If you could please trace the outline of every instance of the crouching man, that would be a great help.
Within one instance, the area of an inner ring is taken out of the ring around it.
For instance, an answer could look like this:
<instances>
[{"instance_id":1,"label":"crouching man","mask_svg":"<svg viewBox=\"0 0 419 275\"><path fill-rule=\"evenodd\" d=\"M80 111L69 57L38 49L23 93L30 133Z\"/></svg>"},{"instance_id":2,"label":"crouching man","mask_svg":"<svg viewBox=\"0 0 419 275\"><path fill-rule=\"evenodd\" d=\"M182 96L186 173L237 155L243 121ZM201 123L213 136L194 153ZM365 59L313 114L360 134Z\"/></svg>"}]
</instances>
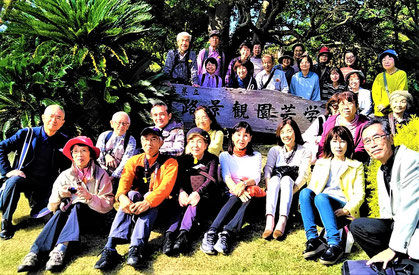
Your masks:
<instances>
[{"instance_id":1,"label":"crouching man","mask_svg":"<svg viewBox=\"0 0 419 275\"><path fill-rule=\"evenodd\" d=\"M102 270L111 268L121 260L121 256L116 251L116 245L130 241L127 264L135 267L139 267L143 261L145 247L147 244L149 237L158 213L159 206L170 194L174 186L176 180L178 169L178 164L176 160L168 156L160 155L159 150L163 143L162 133L156 128L145 128L141 134L141 142L144 153L131 157L126 164L120 180L118 189L115 200L120 202L120 206L113 222L107 242L103 250L100 258L94 267Z\"/></svg>"}]
</instances>

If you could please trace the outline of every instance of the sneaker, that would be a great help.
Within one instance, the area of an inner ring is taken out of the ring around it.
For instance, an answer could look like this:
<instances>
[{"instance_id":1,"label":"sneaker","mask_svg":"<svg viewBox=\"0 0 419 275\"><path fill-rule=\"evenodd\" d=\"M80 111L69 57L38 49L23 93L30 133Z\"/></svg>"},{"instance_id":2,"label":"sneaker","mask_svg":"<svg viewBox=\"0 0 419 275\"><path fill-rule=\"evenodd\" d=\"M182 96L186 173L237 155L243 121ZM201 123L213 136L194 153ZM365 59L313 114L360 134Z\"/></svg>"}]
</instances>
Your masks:
<instances>
[{"instance_id":1,"label":"sneaker","mask_svg":"<svg viewBox=\"0 0 419 275\"><path fill-rule=\"evenodd\" d=\"M108 248L104 248L101 253L101 256L94 266L95 269L105 270L113 267L122 260L122 256L118 254L116 250Z\"/></svg>"},{"instance_id":2,"label":"sneaker","mask_svg":"<svg viewBox=\"0 0 419 275\"><path fill-rule=\"evenodd\" d=\"M340 245L330 245L326 250L321 256L320 259L320 263L321 263L325 265L332 265L334 264L343 256L344 252Z\"/></svg>"},{"instance_id":3,"label":"sneaker","mask_svg":"<svg viewBox=\"0 0 419 275\"><path fill-rule=\"evenodd\" d=\"M303 253L303 257L306 259L314 258L315 257L325 250L326 248L325 244L321 241L321 239L317 237L309 240L306 243L306 248Z\"/></svg>"},{"instance_id":4,"label":"sneaker","mask_svg":"<svg viewBox=\"0 0 419 275\"><path fill-rule=\"evenodd\" d=\"M131 246L129 249L128 255L127 264L132 266L136 268L142 264L144 256L143 255L143 248L139 246Z\"/></svg>"},{"instance_id":5,"label":"sneaker","mask_svg":"<svg viewBox=\"0 0 419 275\"><path fill-rule=\"evenodd\" d=\"M25 257L23 260L22 264L18 266L18 272L24 272L31 271L35 268L38 263L38 256L37 254L33 252L29 252Z\"/></svg>"},{"instance_id":6,"label":"sneaker","mask_svg":"<svg viewBox=\"0 0 419 275\"><path fill-rule=\"evenodd\" d=\"M188 231L182 229L177 237L177 238L173 247L173 250L180 253L183 253L188 249L189 245L188 236Z\"/></svg>"},{"instance_id":7,"label":"sneaker","mask_svg":"<svg viewBox=\"0 0 419 275\"><path fill-rule=\"evenodd\" d=\"M214 249L218 252L223 254L227 254L229 250L230 235L228 231L224 231L220 233L219 233L217 242L216 243L214 246Z\"/></svg>"},{"instance_id":8,"label":"sneaker","mask_svg":"<svg viewBox=\"0 0 419 275\"><path fill-rule=\"evenodd\" d=\"M165 255L171 255L172 253L172 249L174 236L174 232L172 232L168 231L167 233L166 231L165 237L163 242L162 251Z\"/></svg>"},{"instance_id":9,"label":"sneaker","mask_svg":"<svg viewBox=\"0 0 419 275\"><path fill-rule=\"evenodd\" d=\"M200 247L201 251L209 255L215 255L216 253L216 251L214 249L214 245L216 241L217 237L217 236L216 232L210 231L206 233L205 234Z\"/></svg>"},{"instance_id":10,"label":"sneaker","mask_svg":"<svg viewBox=\"0 0 419 275\"><path fill-rule=\"evenodd\" d=\"M62 268L64 264L64 261L65 253L61 251L55 249L50 252L49 257L50 257L46 264L45 270L49 271L53 271L58 270Z\"/></svg>"}]
</instances>

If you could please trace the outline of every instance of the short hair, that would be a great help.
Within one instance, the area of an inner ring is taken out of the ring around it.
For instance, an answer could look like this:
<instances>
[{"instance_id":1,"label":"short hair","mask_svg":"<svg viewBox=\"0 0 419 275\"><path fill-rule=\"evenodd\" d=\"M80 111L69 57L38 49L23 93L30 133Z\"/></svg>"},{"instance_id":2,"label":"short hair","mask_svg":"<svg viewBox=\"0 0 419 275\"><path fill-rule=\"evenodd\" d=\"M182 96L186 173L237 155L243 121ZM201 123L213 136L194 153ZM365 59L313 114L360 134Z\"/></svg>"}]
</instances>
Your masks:
<instances>
[{"instance_id":1,"label":"short hair","mask_svg":"<svg viewBox=\"0 0 419 275\"><path fill-rule=\"evenodd\" d=\"M192 37L188 32L181 32L177 34L177 38L176 40L178 41L182 38L180 37L187 36L188 36L189 42L191 41Z\"/></svg>"},{"instance_id":2,"label":"short hair","mask_svg":"<svg viewBox=\"0 0 419 275\"><path fill-rule=\"evenodd\" d=\"M132 122L131 121L129 116L126 112L122 111L121 111L114 113L114 115L112 117L112 121L116 121L117 117L122 115L126 115L128 119L128 123Z\"/></svg>"},{"instance_id":3,"label":"short hair","mask_svg":"<svg viewBox=\"0 0 419 275\"><path fill-rule=\"evenodd\" d=\"M43 114L45 115L48 109L49 110L53 108L57 108L62 112L63 112L65 118L65 112L62 106L61 106L57 104L54 104L47 106L45 109Z\"/></svg>"},{"instance_id":4,"label":"short hair","mask_svg":"<svg viewBox=\"0 0 419 275\"><path fill-rule=\"evenodd\" d=\"M339 74L339 78L338 83L344 86L345 82L344 76L341 70L337 66L333 66L330 70L329 76L329 80L330 80L330 76L333 71L335 71Z\"/></svg>"},{"instance_id":5,"label":"short hair","mask_svg":"<svg viewBox=\"0 0 419 275\"><path fill-rule=\"evenodd\" d=\"M312 58L308 55L304 54L305 55L302 55L300 59L299 59L297 63L298 65L299 71L300 69L300 65L301 61L305 58L307 58L307 60L310 64L310 71L313 70L313 62Z\"/></svg>"},{"instance_id":6,"label":"short hair","mask_svg":"<svg viewBox=\"0 0 419 275\"><path fill-rule=\"evenodd\" d=\"M323 154L324 158L329 158L333 157L333 155L330 144L332 139L335 138L339 137L347 143L347 149L344 155L348 158L352 159L354 153L354 149L355 147L353 138L351 133L347 127L343 126L336 126L333 128L327 133L326 138L324 145Z\"/></svg>"},{"instance_id":7,"label":"short hair","mask_svg":"<svg viewBox=\"0 0 419 275\"><path fill-rule=\"evenodd\" d=\"M262 59L266 57L267 57L271 58L272 62L274 62L274 58L272 54L263 54Z\"/></svg>"},{"instance_id":8,"label":"short hair","mask_svg":"<svg viewBox=\"0 0 419 275\"><path fill-rule=\"evenodd\" d=\"M172 113L171 112L170 108L169 107L165 102L161 101L154 101L156 102L152 103L152 106L150 110L151 110L155 107L158 106L165 107L168 114Z\"/></svg>"},{"instance_id":9,"label":"short hair","mask_svg":"<svg viewBox=\"0 0 419 275\"><path fill-rule=\"evenodd\" d=\"M211 110L206 106L198 106L195 110L193 115L195 121L195 116L197 112L197 111L202 110L205 112L211 121L210 129L213 130L221 130L222 132L222 128L217 121L215 116Z\"/></svg>"},{"instance_id":10,"label":"short hair","mask_svg":"<svg viewBox=\"0 0 419 275\"><path fill-rule=\"evenodd\" d=\"M245 132L253 136L253 131L250 125L250 124L245 121L240 121L234 126L230 135L228 143L228 153L231 155L233 155L234 145L232 138L233 134L243 129L245 129ZM252 139L248 144L246 148L246 155L252 156L254 153L252 142Z\"/></svg>"},{"instance_id":11,"label":"short hair","mask_svg":"<svg viewBox=\"0 0 419 275\"><path fill-rule=\"evenodd\" d=\"M332 95L329 99L326 104L326 116L329 116L331 112L330 113L330 109L334 104L338 104L339 97L339 93L336 93Z\"/></svg>"},{"instance_id":12,"label":"short hair","mask_svg":"<svg viewBox=\"0 0 419 275\"><path fill-rule=\"evenodd\" d=\"M366 123L363 127L361 131L361 138L362 136L364 131L369 127L375 124L380 124L382 128L382 129L386 135L391 135L391 130L390 125L388 121L385 117L380 118L378 117L374 117Z\"/></svg>"},{"instance_id":13,"label":"short hair","mask_svg":"<svg viewBox=\"0 0 419 275\"><path fill-rule=\"evenodd\" d=\"M216 66L216 70L218 67L218 63L216 59L212 57L210 57L206 59L204 63L204 67L206 68L208 62L209 63L214 64Z\"/></svg>"},{"instance_id":14,"label":"short hair","mask_svg":"<svg viewBox=\"0 0 419 275\"><path fill-rule=\"evenodd\" d=\"M305 144L304 143L301 132L297 123L290 117L289 117L280 122L279 126L277 127L276 134L277 144L280 146L284 146L284 144L281 139L280 135L281 131L286 125L290 125L292 128L294 132L295 136L295 143L301 145Z\"/></svg>"},{"instance_id":15,"label":"short hair","mask_svg":"<svg viewBox=\"0 0 419 275\"><path fill-rule=\"evenodd\" d=\"M252 69L251 67L253 64L249 61L242 62L241 60L237 60L234 64L233 71L236 72L237 72L237 68L241 66L244 66L247 70L248 73L250 73Z\"/></svg>"},{"instance_id":16,"label":"short hair","mask_svg":"<svg viewBox=\"0 0 419 275\"><path fill-rule=\"evenodd\" d=\"M358 98L357 94L354 93L350 91L346 91L338 94L338 103L343 102L345 100L347 100L349 102L354 102L356 106L357 110L358 108Z\"/></svg>"},{"instance_id":17,"label":"short hair","mask_svg":"<svg viewBox=\"0 0 419 275\"><path fill-rule=\"evenodd\" d=\"M293 44L292 51L293 53L295 49L295 48L299 46L300 47L302 48L303 52L305 52L305 48L303 44L302 43L298 43L294 45Z\"/></svg>"},{"instance_id":18,"label":"short hair","mask_svg":"<svg viewBox=\"0 0 419 275\"><path fill-rule=\"evenodd\" d=\"M357 49L347 49L343 54L343 60L345 63L345 57L347 53L352 53L354 55L355 59L355 60L352 66L350 67L355 68L360 68L359 64L360 62L359 57L358 59L358 54L356 50Z\"/></svg>"}]
</instances>

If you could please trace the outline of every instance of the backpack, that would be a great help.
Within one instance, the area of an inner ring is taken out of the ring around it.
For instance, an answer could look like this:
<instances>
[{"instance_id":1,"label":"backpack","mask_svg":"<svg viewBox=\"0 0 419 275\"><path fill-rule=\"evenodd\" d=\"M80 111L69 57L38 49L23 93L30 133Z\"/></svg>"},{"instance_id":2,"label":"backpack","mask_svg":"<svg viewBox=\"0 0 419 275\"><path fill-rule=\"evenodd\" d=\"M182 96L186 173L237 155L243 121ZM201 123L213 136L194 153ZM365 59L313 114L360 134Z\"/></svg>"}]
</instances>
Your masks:
<instances>
[{"instance_id":1,"label":"backpack","mask_svg":"<svg viewBox=\"0 0 419 275\"><path fill-rule=\"evenodd\" d=\"M202 76L200 85L202 86L206 77L206 73L205 72ZM216 88L218 87L219 83L219 76L216 75Z\"/></svg>"},{"instance_id":2,"label":"backpack","mask_svg":"<svg viewBox=\"0 0 419 275\"><path fill-rule=\"evenodd\" d=\"M127 146L129 142L130 136L129 132L126 132L124 139L124 153L126 150ZM107 143L111 137L113 133L113 131L111 131L106 135L105 139L105 143L104 141L105 147Z\"/></svg>"},{"instance_id":3,"label":"backpack","mask_svg":"<svg viewBox=\"0 0 419 275\"><path fill-rule=\"evenodd\" d=\"M220 67L220 76L221 78L224 74L224 65L223 50L222 52L220 49L219 54L221 58ZM203 61L205 61L208 57L209 53L209 49L205 49ZM217 81L217 85L218 87L218 83Z\"/></svg>"}]
</instances>

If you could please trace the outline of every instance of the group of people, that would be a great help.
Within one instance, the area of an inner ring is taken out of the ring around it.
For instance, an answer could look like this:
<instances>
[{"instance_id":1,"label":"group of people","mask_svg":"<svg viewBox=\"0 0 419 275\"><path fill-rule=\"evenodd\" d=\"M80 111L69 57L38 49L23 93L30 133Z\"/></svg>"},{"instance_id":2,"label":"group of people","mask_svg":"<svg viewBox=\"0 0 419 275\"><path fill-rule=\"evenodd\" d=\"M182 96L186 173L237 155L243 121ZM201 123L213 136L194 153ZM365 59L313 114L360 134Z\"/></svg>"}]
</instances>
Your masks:
<instances>
[{"instance_id":1,"label":"group of people","mask_svg":"<svg viewBox=\"0 0 419 275\"><path fill-rule=\"evenodd\" d=\"M291 92L300 89L306 93L312 76L324 87L312 100L327 98L326 114L318 117L303 134L292 118L283 119L276 130L277 145L269 150L263 173L266 190L260 187L262 172L262 156L252 148L252 126L246 121L238 122L228 135L228 144L224 144L225 130L219 125L213 112L207 106L199 106L194 111L195 127L185 133L183 123L175 119L168 105L163 102L154 103L150 111L154 125L143 129L140 136L141 150L137 149L137 139L129 133L130 117L126 112L115 112L110 122L111 130L100 133L95 146L89 137L80 136L69 139L60 130L65 121L65 111L58 105L49 105L42 116L43 126L21 129L13 136L0 142L0 172L4 181L0 190L0 207L2 218L0 237L5 240L13 238L16 228L11 222L22 191L28 199L32 218L50 217L18 269L19 272L35 270L47 255L45 269L55 271L63 268L68 247L80 241L81 234L91 227L104 225L116 202L117 207L106 243L94 268L102 270L113 268L123 259L116 249L118 244L130 243L126 263L138 269L144 262L145 250L156 220L160 218L165 228L162 252L168 256L189 251L191 247L191 230L199 223L211 222L199 248L208 255L229 254L234 239L238 237L248 209L255 197L266 197L266 224L261 238L281 240L286 234L293 198L297 193L307 241L303 256L307 259L320 258L320 262L327 265L334 264L342 257L344 250L339 229L348 225L355 239L371 258L368 264L384 261L384 267L396 258L410 258L417 263L419 259L419 153L402 146L394 147L392 136L409 120L406 110L413 97L405 90L392 84L394 73L401 72L388 64L397 61L397 54L391 50L379 56L386 71L382 75L385 80L382 86L386 95L374 106L377 118L363 112L373 106L361 101L366 97L359 86L365 78L361 70L331 68L321 65L331 58L329 50L322 47L315 73L311 71L312 61L300 44L294 47L294 56L300 56L297 73L286 73L295 70L291 56L282 55L280 68L273 68L273 56L263 56L260 65L253 65L258 56L249 59L250 47L244 44L240 47L241 56L231 61L223 80L225 56L219 49L219 32L210 32L210 48L202 50L197 56L189 50L190 36L184 33L178 35L178 49L169 53L165 69L176 83L193 83L201 86L205 83L219 87L226 83L247 87L259 87ZM383 163L377 175L381 219L361 218L360 207L365 201L364 165L370 156ZM350 52L344 54L349 68L356 57ZM325 240L318 235L317 225L325 228ZM9 164L8 153L17 151L14 163ZM343 74L348 78L350 88L342 84ZM253 49L260 55L261 46ZM305 83L302 88L295 83ZM386 119L378 118L386 113Z\"/></svg>"}]
</instances>

